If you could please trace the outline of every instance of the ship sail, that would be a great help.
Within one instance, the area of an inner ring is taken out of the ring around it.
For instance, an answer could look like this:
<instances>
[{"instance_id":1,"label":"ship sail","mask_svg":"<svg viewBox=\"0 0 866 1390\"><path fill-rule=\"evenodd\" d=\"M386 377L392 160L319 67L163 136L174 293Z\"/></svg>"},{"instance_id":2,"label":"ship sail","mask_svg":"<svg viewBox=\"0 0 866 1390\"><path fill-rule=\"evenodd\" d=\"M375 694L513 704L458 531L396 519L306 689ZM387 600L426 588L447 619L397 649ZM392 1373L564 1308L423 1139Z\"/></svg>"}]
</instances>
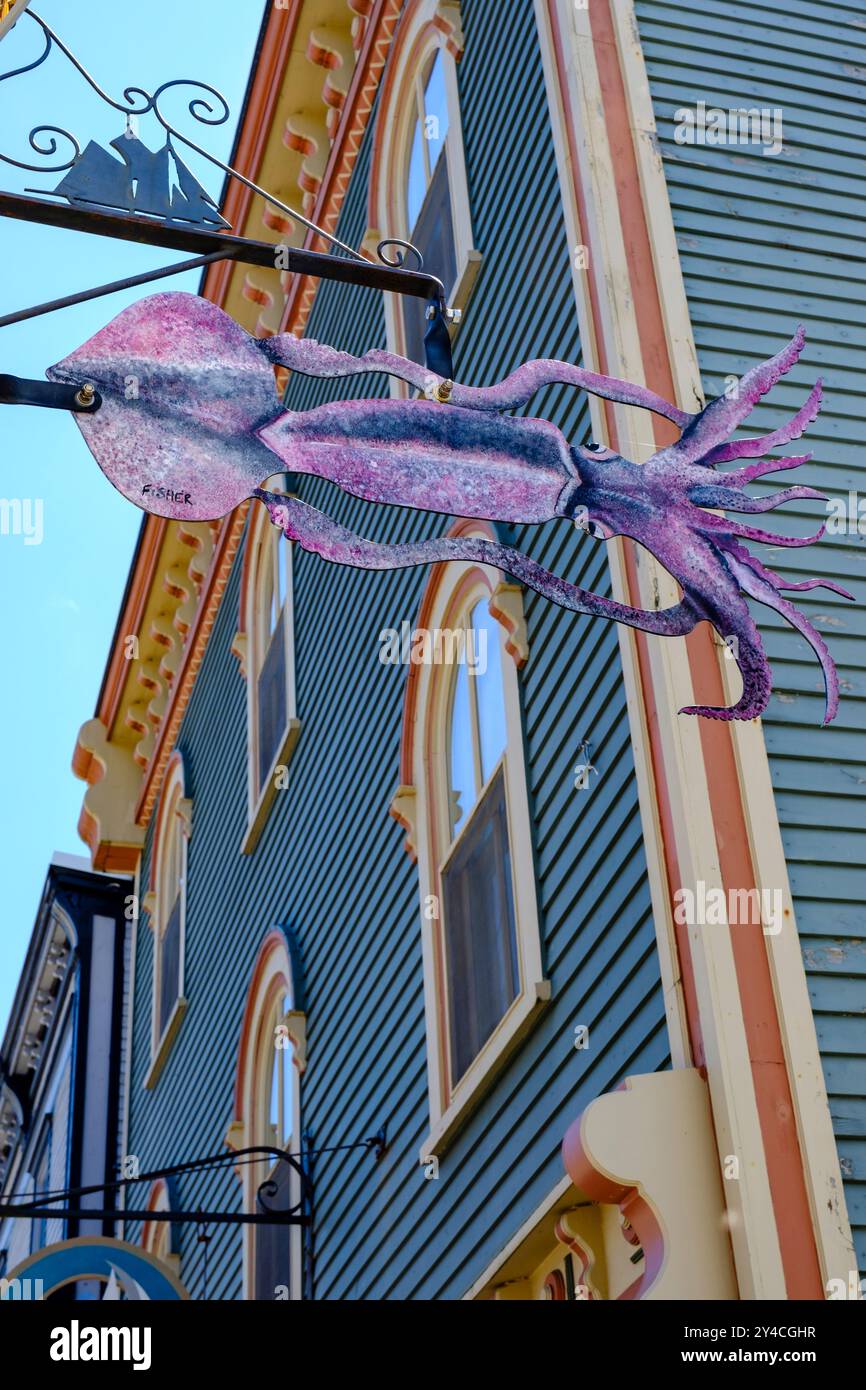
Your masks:
<instances>
[{"instance_id":1,"label":"ship sail","mask_svg":"<svg viewBox=\"0 0 866 1390\"><path fill-rule=\"evenodd\" d=\"M90 141L80 157L54 190L54 194L65 198L72 204L88 204L123 210L129 209L131 201L131 186L127 168L120 164L95 142Z\"/></svg>"},{"instance_id":2,"label":"ship sail","mask_svg":"<svg viewBox=\"0 0 866 1390\"><path fill-rule=\"evenodd\" d=\"M155 217L167 222L181 222L225 229L230 225L220 214L216 205L168 142L154 153L134 135L122 135L109 143L121 158L122 164L94 141L90 141L81 155L52 193L76 205L85 205Z\"/></svg>"}]
</instances>

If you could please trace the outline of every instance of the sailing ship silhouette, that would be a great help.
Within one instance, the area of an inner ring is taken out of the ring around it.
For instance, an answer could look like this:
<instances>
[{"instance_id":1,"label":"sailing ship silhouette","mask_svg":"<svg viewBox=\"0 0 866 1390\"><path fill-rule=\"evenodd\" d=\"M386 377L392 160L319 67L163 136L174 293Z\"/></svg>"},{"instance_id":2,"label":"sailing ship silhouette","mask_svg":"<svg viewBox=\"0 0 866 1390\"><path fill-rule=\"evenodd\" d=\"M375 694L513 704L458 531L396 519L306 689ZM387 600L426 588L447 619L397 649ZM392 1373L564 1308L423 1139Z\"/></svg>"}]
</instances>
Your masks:
<instances>
[{"instance_id":1,"label":"sailing ship silhouette","mask_svg":"<svg viewBox=\"0 0 866 1390\"><path fill-rule=\"evenodd\" d=\"M77 161L51 193L64 198L71 204L89 206L157 217L167 222L181 222L218 228L228 228L230 224L222 218L215 203L202 187L168 141L160 150L153 152L135 135L125 133L109 143L121 157L122 164L95 141L90 141Z\"/></svg>"}]
</instances>

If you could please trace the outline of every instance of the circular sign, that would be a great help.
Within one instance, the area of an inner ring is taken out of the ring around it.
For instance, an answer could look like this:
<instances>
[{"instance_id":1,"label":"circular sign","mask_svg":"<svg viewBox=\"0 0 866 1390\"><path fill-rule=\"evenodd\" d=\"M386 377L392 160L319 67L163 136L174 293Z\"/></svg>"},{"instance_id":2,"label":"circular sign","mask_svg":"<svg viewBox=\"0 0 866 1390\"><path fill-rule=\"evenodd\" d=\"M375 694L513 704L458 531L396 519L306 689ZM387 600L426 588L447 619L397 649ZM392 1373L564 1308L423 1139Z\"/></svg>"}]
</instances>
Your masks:
<instances>
[{"instance_id":1,"label":"circular sign","mask_svg":"<svg viewBox=\"0 0 866 1390\"><path fill-rule=\"evenodd\" d=\"M157 1301L187 1299L188 1295L184 1287L157 1258L136 1246L109 1237L82 1236L51 1245L35 1252L0 1281L0 1299L47 1297L65 1285L87 1279L96 1279L107 1284L106 1296L110 1299Z\"/></svg>"}]
</instances>

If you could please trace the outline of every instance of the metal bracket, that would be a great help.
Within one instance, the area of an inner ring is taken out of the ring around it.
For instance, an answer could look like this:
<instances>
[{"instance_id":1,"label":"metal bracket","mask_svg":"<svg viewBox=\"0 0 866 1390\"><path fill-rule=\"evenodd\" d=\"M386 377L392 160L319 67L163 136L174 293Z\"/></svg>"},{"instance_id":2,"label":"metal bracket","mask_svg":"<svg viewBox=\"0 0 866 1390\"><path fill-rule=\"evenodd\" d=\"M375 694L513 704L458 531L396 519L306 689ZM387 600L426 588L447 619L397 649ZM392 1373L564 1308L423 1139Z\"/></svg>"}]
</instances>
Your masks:
<instances>
[{"instance_id":1,"label":"metal bracket","mask_svg":"<svg viewBox=\"0 0 866 1390\"><path fill-rule=\"evenodd\" d=\"M0 374L0 404L29 405L71 411L75 413L93 413L101 407L102 397L91 384L85 383L78 387L19 377L7 374Z\"/></svg>"}]
</instances>

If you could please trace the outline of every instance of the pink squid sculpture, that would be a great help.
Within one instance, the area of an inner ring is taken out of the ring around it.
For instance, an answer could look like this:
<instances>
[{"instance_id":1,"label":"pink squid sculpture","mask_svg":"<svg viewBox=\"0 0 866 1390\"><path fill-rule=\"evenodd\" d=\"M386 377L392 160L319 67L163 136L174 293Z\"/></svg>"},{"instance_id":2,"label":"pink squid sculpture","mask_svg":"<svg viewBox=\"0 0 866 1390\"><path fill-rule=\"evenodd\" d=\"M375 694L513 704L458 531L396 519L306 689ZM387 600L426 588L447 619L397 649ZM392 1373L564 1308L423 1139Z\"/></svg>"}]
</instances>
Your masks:
<instances>
[{"instance_id":1,"label":"pink squid sculpture","mask_svg":"<svg viewBox=\"0 0 866 1390\"><path fill-rule=\"evenodd\" d=\"M745 485L766 474L803 465L812 455L765 459L767 451L798 438L820 410L821 381L788 423L763 437L730 439L754 406L797 361L805 341L802 327L782 352L743 375L735 396L717 398L695 414L685 412L647 389L552 360L530 361L496 386L472 387L446 382L409 360L376 349L358 357L288 334L256 340L215 305L189 293L161 293L137 302L46 374L55 382L95 385L102 398L99 410L74 416L92 453L111 483L140 508L167 518L201 520L220 518L249 496L260 498L285 536L330 561L378 571L458 558L497 566L565 608L608 618L660 636L682 636L706 620L728 641L743 677L743 695L732 708L697 706L681 711L725 720L754 718L767 706L772 675L746 599L750 597L780 612L811 644L822 666L826 691L825 724L836 715L838 678L824 638L780 591L826 586L851 599L838 584L816 578L789 585L748 551L744 540L799 547L821 539L781 537L717 513L763 513L793 499L823 497L811 487L793 486L764 499L748 495ZM261 483L280 469L326 478L359 498L445 514L510 523L581 519L602 536L628 536L651 552L682 586L682 601L659 612L633 608L569 584L512 547L483 538L442 537L411 544L379 544L353 533L296 497L266 492ZM640 466L601 446L572 446L551 422L504 414L553 382L567 383L608 399L648 409L674 422L681 436ZM273 368L277 365L315 376L338 378L369 372L390 373L422 391L420 398L336 401L305 412L285 411L278 402ZM717 466L738 459L758 460L734 471L718 472Z\"/></svg>"}]
</instances>

